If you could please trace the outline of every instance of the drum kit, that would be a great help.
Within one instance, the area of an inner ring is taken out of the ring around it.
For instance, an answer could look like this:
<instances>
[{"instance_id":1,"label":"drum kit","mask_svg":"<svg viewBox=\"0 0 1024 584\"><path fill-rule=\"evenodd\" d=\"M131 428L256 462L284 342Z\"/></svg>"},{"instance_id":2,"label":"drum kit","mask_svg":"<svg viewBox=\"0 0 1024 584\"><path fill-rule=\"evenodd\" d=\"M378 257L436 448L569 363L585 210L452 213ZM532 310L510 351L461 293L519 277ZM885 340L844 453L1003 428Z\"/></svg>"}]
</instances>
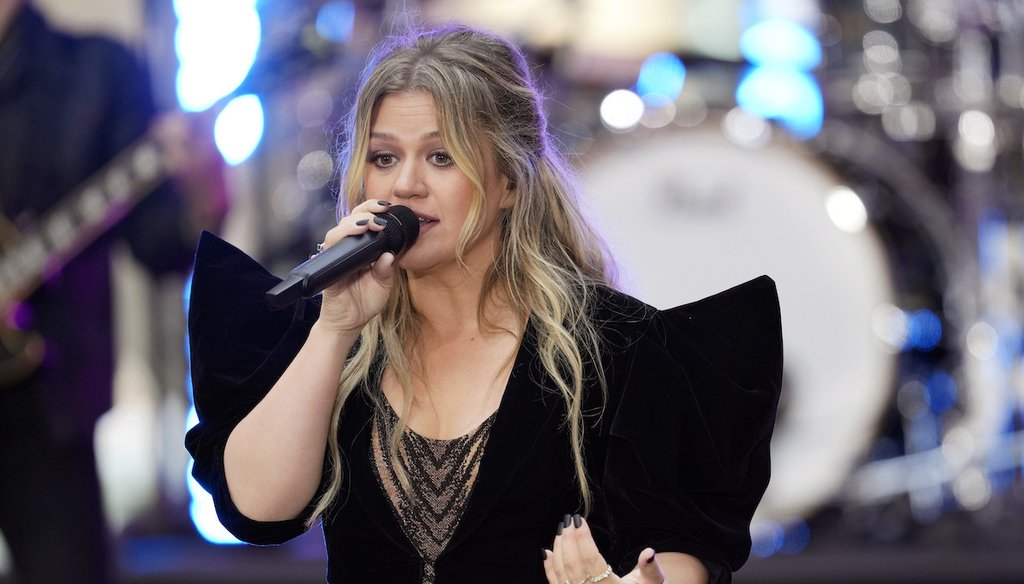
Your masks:
<instances>
[{"instance_id":1,"label":"drum kit","mask_svg":"<svg viewBox=\"0 0 1024 584\"><path fill-rule=\"evenodd\" d=\"M862 2L822 2L817 34L822 43L822 63L814 73L821 84L826 116L815 136L794 138L775 120L758 119L729 99L742 66L726 62L691 66L672 121L629 131L597 131L577 144L590 209L618 258L622 287L661 309L696 299L764 273L777 280L782 310L786 360L784 390L773 445L773 479L754 520L776 525L808 520L827 508L865 517L893 503L908 509L906 529L934 521L951 510L980 513L1008 492L1017 492L1024 451L1020 296L1024 282L1024 233L1021 229L1022 139L1024 111L1024 1L866 0Z\"/></svg>"}]
</instances>

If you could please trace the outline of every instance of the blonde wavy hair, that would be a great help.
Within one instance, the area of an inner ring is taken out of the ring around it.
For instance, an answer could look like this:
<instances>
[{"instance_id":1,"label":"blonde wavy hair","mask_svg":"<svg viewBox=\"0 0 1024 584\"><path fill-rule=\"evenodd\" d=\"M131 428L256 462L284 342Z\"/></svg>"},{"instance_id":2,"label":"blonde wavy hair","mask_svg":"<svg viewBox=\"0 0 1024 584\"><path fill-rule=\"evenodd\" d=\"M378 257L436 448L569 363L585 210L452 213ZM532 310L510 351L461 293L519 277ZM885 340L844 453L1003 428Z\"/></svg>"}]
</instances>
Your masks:
<instances>
[{"instance_id":1,"label":"blonde wavy hair","mask_svg":"<svg viewBox=\"0 0 1024 584\"><path fill-rule=\"evenodd\" d=\"M565 424L575 462L575 471L585 512L591 507L591 493L583 457L584 429L583 388L589 374L605 389L599 358L599 338L591 317L594 285L607 282L605 246L587 224L578 208L575 178L548 136L547 120L527 62L520 50L502 37L465 26L451 25L428 31L417 31L385 40L371 54L341 141L342 191L340 214L364 201L363 179L373 113L384 96L411 91L424 91L434 98L442 140L456 164L475 186L475 197L455 251L460 259L477 232L486 196L483 181L486 152L493 153L495 166L513 191L513 204L500 212L497 258L486 277L478 312L483 319L486 301L498 294L535 333L540 361L566 405ZM403 388L403 413L411 408L414 359L408 352L417 340L418 318L412 303L405 274L399 268L394 289L385 309L364 327L357 350L350 357L340 381L330 432L328 488L317 502L310 522L327 511L340 492L342 462L337 437L341 411L350 394L364 387L377 407L385 406L379 384L385 366L389 366ZM389 436L390 455L406 489L409 482L398 461L398 446L407 422L403 414Z\"/></svg>"}]
</instances>

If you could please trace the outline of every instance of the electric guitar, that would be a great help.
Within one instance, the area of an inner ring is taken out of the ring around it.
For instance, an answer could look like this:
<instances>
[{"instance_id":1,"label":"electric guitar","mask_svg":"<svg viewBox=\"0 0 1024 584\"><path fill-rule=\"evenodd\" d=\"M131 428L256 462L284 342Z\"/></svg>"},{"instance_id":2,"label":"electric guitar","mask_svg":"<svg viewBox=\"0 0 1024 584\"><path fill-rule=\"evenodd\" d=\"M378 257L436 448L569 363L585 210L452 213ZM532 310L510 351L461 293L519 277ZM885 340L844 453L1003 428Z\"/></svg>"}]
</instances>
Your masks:
<instances>
[{"instance_id":1,"label":"electric guitar","mask_svg":"<svg viewBox=\"0 0 1024 584\"><path fill-rule=\"evenodd\" d=\"M0 329L0 388L9 386L25 378L37 368L44 356L44 341L39 335L19 329L17 322L20 303L97 238L112 227L169 176L170 170L164 159L157 137L151 133L137 140L41 217L29 231L17 235L13 226L5 225L0 231L6 231L4 239L13 240L3 251L0 261L0 303L4 322Z\"/></svg>"},{"instance_id":2,"label":"electric guitar","mask_svg":"<svg viewBox=\"0 0 1024 584\"><path fill-rule=\"evenodd\" d=\"M18 308L21 302L92 242L122 219L127 213L174 172L163 153L165 140L157 131L150 131L127 148L41 217L33 227L21 234L0 219L0 241L13 240L9 245L0 246L0 390L25 378L37 368L45 354L42 337L17 327ZM264 40L248 77L233 95L248 92L263 94L273 93L314 70L335 61L346 47L306 33L315 22L323 1L281 0L268 6L265 15ZM4 231L15 233L13 237L4 237ZM220 103L226 103L231 96L226 96Z\"/></svg>"}]
</instances>

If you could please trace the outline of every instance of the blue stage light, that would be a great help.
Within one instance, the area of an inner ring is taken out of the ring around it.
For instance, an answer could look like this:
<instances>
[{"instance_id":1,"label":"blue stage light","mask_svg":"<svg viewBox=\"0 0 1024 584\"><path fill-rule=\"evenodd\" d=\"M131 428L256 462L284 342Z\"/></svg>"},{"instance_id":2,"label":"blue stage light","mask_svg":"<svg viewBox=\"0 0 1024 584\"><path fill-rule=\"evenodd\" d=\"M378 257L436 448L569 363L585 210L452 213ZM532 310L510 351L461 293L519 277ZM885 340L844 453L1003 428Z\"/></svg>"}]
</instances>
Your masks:
<instances>
[{"instance_id":1,"label":"blue stage light","mask_svg":"<svg viewBox=\"0 0 1024 584\"><path fill-rule=\"evenodd\" d=\"M184 111L204 111L235 90L247 76L254 62L261 38L261 22L255 7L255 0L221 0L217 2L194 0L176 0L175 7L178 23L175 33L175 48L179 63L176 81L177 98Z\"/></svg>"},{"instance_id":2,"label":"blue stage light","mask_svg":"<svg viewBox=\"0 0 1024 584\"><path fill-rule=\"evenodd\" d=\"M925 400L932 412L938 415L943 413L955 407L958 401L958 387L956 381L947 373L943 371L934 371L925 382Z\"/></svg>"},{"instance_id":3,"label":"blue stage light","mask_svg":"<svg viewBox=\"0 0 1024 584\"><path fill-rule=\"evenodd\" d=\"M340 43L346 42L351 36L353 31L355 18L355 7L351 1L343 0L332 0L325 3L318 11L315 28L320 37L333 42Z\"/></svg>"},{"instance_id":4,"label":"blue stage light","mask_svg":"<svg viewBox=\"0 0 1024 584\"><path fill-rule=\"evenodd\" d=\"M636 86L636 93L642 97L651 94L658 94L674 100L678 97L683 88L686 75L686 69L684 64L675 54L660 52L651 55L645 60L640 69Z\"/></svg>"},{"instance_id":5,"label":"blue stage light","mask_svg":"<svg viewBox=\"0 0 1024 584\"><path fill-rule=\"evenodd\" d=\"M256 0L220 0L214 3L203 0L174 0L174 10L179 22L175 33L175 48L179 63L176 81L176 89L179 105L186 112L206 111L236 90L249 74L261 42L261 21L255 7ZM223 130L216 138L218 148L230 164L237 164L243 161L252 153L262 136L262 108L259 107L259 128L218 120L216 126L244 132L238 137L227 136ZM251 116L255 110L250 103L237 108L244 108Z\"/></svg>"},{"instance_id":6,"label":"blue stage light","mask_svg":"<svg viewBox=\"0 0 1024 584\"><path fill-rule=\"evenodd\" d=\"M941 320L935 313L927 309L920 309L908 315L908 330L905 348L929 351L935 348L941 340L943 332Z\"/></svg>"},{"instance_id":7,"label":"blue stage light","mask_svg":"<svg viewBox=\"0 0 1024 584\"><path fill-rule=\"evenodd\" d=\"M751 527L751 537L752 541L751 554L763 558L770 557L778 553L782 550L785 539L785 532L783 528L779 523L769 520L755 522Z\"/></svg>"},{"instance_id":8,"label":"blue stage light","mask_svg":"<svg viewBox=\"0 0 1024 584\"><path fill-rule=\"evenodd\" d=\"M749 63L759 66L783 66L802 71L809 71L820 65L822 54L819 42L812 32L800 25L786 19L769 19L756 23L745 30L740 37L740 50Z\"/></svg>"},{"instance_id":9,"label":"blue stage light","mask_svg":"<svg viewBox=\"0 0 1024 584\"><path fill-rule=\"evenodd\" d=\"M822 126L824 115L823 97L817 81L808 73L787 67L767 66L752 68L744 75L736 89L736 102L742 109L761 118L775 120L799 139L809 139L818 133Z\"/></svg>"},{"instance_id":10,"label":"blue stage light","mask_svg":"<svg viewBox=\"0 0 1024 584\"><path fill-rule=\"evenodd\" d=\"M821 90L817 81L810 72L822 62L822 52L820 44L814 33L805 26L785 18L769 17L756 21L744 30L739 41L741 53L752 66L746 73L736 89L736 101L741 108L758 117L775 121L798 139L805 140L814 136L820 131L824 116L824 104ZM752 2L752 9L765 8Z\"/></svg>"},{"instance_id":11,"label":"blue stage light","mask_svg":"<svg viewBox=\"0 0 1024 584\"><path fill-rule=\"evenodd\" d=\"M804 521L800 519L793 520L784 522L784 540L780 552L787 555L793 555L804 551L810 542L811 534L810 526Z\"/></svg>"},{"instance_id":12,"label":"blue stage light","mask_svg":"<svg viewBox=\"0 0 1024 584\"><path fill-rule=\"evenodd\" d=\"M250 94L234 98L225 106L215 121L214 130L215 143L228 164L237 165L249 158L259 144L263 136L265 121L263 108L260 99L255 95Z\"/></svg>"}]
</instances>

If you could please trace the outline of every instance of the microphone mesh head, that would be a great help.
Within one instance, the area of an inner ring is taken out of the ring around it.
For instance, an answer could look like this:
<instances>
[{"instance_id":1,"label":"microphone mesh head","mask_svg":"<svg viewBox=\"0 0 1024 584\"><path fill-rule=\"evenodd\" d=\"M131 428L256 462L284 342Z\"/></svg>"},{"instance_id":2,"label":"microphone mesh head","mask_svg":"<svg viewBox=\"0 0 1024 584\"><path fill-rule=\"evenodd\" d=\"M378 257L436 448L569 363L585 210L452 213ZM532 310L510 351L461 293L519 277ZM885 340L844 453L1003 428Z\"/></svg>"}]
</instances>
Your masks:
<instances>
[{"instance_id":1,"label":"microphone mesh head","mask_svg":"<svg viewBox=\"0 0 1024 584\"><path fill-rule=\"evenodd\" d=\"M413 244L417 239L420 227L418 218L412 210L402 205L394 205L385 212L378 214L388 221L381 235L387 238L387 250L397 254Z\"/></svg>"}]
</instances>

